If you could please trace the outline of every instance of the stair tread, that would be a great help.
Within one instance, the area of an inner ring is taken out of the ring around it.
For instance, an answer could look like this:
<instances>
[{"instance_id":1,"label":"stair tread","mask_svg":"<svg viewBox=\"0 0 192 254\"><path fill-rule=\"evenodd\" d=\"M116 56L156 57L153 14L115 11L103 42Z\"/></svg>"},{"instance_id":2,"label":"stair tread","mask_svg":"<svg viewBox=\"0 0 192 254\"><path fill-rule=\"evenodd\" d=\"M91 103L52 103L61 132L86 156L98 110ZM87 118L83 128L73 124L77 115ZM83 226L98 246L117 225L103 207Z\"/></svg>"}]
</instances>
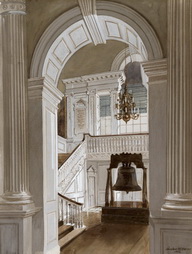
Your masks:
<instances>
[{"instance_id":1,"label":"stair tread","mask_svg":"<svg viewBox=\"0 0 192 254\"><path fill-rule=\"evenodd\" d=\"M59 240L59 246L62 247L63 247L75 238L82 233L83 233L83 231L87 228L85 227L83 228L75 229L69 233Z\"/></svg>"},{"instance_id":2,"label":"stair tread","mask_svg":"<svg viewBox=\"0 0 192 254\"><path fill-rule=\"evenodd\" d=\"M59 235L65 232L65 231L69 231L70 229L73 230L73 226L69 225L63 225L58 228L58 233Z\"/></svg>"}]
</instances>

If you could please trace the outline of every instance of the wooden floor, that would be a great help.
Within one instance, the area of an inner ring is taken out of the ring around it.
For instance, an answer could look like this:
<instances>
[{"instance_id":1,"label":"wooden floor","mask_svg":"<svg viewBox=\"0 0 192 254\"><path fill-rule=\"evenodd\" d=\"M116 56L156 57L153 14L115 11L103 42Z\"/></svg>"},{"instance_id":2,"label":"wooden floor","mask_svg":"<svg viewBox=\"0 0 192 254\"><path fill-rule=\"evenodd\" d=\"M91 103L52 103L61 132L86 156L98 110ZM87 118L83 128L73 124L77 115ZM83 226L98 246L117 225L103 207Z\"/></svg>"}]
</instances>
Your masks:
<instances>
[{"instance_id":1,"label":"wooden floor","mask_svg":"<svg viewBox=\"0 0 192 254\"><path fill-rule=\"evenodd\" d=\"M114 224L100 224L100 213L90 213L89 216L85 216L85 224L87 224L88 228L84 233L74 240L64 248L61 252L63 254L149 254L149 237L148 226L142 225L136 225Z\"/></svg>"}]
</instances>

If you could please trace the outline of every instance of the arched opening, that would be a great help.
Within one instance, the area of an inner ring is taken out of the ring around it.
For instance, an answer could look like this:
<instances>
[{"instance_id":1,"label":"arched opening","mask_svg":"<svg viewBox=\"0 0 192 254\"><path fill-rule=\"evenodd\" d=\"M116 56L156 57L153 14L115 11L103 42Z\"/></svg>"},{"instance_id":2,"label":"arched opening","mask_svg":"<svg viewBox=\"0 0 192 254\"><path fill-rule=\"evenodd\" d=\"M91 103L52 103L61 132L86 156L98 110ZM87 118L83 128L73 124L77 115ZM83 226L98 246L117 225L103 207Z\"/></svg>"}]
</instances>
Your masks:
<instances>
[{"instance_id":1,"label":"arched opening","mask_svg":"<svg viewBox=\"0 0 192 254\"><path fill-rule=\"evenodd\" d=\"M89 133L95 136L101 134L121 134L117 131L125 129L124 133L133 133L135 127L135 133L139 132L137 128L141 123L136 126L132 125L128 131L127 125L118 127L117 120L108 119L107 107L111 109L115 103L118 80L121 76L124 65L133 58L140 62L162 58L162 51L158 40L154 32L147 22L138 14L129 8L125 8L121 5L108 2L97 3L98 21L102 28L104 35L104 39L103 43L96 44L89 29L86 25L83 19L79 8L69 11L57 19L46 31L37 45L32 62L31 69L31 77L45 77L46 82L62 91L67 96L66 107L68 112L65 118L68 122L65 133L67 138L68 148L67 152L71 152L82 140L84 133ZM82 187L81 180L85 178L83 168L88 168L92 167L97 168L98 173L97 177L100 184L97 189L97 205L103 205L105 201L105 189L106 179L102 178L101 172L105 170L109 161L110 151L105 153L101 149L100 153L91 153L85 158L83 154L78 155L80 163L78 169L68 183L69 185L65 188L64 193L77 202L81 202L85 203L87 208L88 204L85 193L87 190ZM102 138L93 140L88 135L86 142L99 143L102 148ZM148 163L147 150L144 151L145 163ZM122 152L126 152L124 149L128 143L122 143ZM76 17L71 19L71 13L77 13ZM102 102L106 109L101 109ZM110 130L103 130L110 126ZM148 120L145 119L146 125L148 125ZM103 158L98 159L102 154ZM110 114L112 119L114 114Z\"/></svg>"}]
</instances>

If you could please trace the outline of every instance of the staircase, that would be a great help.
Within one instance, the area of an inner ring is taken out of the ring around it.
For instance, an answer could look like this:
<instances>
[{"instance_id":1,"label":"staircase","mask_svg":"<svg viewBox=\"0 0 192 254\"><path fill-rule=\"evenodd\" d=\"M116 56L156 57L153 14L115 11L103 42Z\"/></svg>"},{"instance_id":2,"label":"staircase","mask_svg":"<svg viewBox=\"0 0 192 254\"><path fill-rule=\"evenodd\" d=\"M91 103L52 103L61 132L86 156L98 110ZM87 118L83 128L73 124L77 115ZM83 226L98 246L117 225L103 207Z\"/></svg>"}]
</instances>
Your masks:
<instances>
[{"instance_id":1,"label":"staircase","mask_svg":"<svg viewBox=\"0 0 192 254\"><path fill-rule=\"evenodd\" d=\"M59 153L58 156L58 168L60 168L63 164L69 157L71 154L72 153Z\"/></svg>"},{"instance_id":2,"label":"staircase","mask_svg":"<svg viewBox=\"0 0 192 254\"><path fill-rule=\"evenodd\" d=\"M63 194L65 194L65 190L66 191L75 175L80 171L80 165L84 165L85 164L86 156L86 142L85 140L70 154L64 154L60 155L61 162L65 157L65 162L59 167L58 174L58 182L59 192Z\"/></svg>"},{"instance_id":3,"label":"staircase","mask_svg":"<svg viewBox=\"0 0 192 254\"><path fill-rule=\"evenodd\" d=\"M59 226L58 233L59 245L61 249L78 236L83 232L86 228L83 223L83 219L82 214L83 204L72 200L58 193L59 199L59 220L58 224Z\"/></svg>"}]
</instances>

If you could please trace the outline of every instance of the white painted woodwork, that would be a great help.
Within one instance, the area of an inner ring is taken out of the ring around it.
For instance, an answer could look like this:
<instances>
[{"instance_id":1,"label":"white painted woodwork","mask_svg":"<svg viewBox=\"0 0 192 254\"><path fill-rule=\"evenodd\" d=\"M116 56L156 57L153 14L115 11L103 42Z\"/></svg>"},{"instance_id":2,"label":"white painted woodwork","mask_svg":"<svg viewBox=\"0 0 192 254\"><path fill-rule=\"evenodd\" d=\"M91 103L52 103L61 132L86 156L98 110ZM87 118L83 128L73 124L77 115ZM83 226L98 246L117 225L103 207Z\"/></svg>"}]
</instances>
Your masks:
<instances>
[{"instance_id":1,"label":"white painted woodwork","mask_svg":"<svg viewBox=\"0 0 192 254\"><path fill-rule=\"evenodd\" d=\"M67 135L68 143L79 143L83 138L84 133L89 133L92 135L98 135L102 133L101 127L99 103L100 95L110 95L111 99L111 117L109 120L110 124L113 128L111 129L110 134L116 134L118 130L117 129L117 121L114 116L116 112L116 109L113 104L117 97L117 88L122 78L122 71L115 72L111 72L87 75L75 78L67 79L63 80L63 84L64 84L66 88L67 104Z\"/></svg>"},{"instance_id":2,"label":"white painted woodwork","mask_svg":"<svg viewBox=\"0 0 192 254\"><path fill-rule=\"evenodd\" d=\"M90 166L87 170L87 190L88 194L87 192L88 198L88 207L93 207L97 206L97 173L96 169L92 166Z\"/></svg>"},{"instance_id":3,"label":"white painted woodwork","mask_svg":"<svg viewBox=\"0 0 192 254\"><path fill-rule=\"evenodd\" d=\"M70 188L70 185L74 179L74 177L78 175L81 170L83 170L84 172L86 165L85 160L87 155L86 154L86 143L84 140L71 155L58 170L58 182L59 192L64 195L65 195L68 188ZM75 193L75 189L74 188L72 192ZM74 181L74 185L75 183L77 181Z\"/></svg>"},{"instance_id":4,"label":"white painted woodwork","mask_svg":"<svg viewBox=\"0 0 192 254\"><path fill-rule=\"evenodd\" d=\"M107 168L109 168L111 154L121 153L125 152L130 153L141 153L143 156L144 165L147 166L149 159L148 134L128 135L96 136L92 137L86 133L84 140L58 170L58 179L59 192L71 199L83 203L86 208L105 204L105 193L107 177ZM126 195L119 192L115 192L115 197L117 201L133 201L142 201L142 193L138 192L130 193ZM142 189L143 181L143 174L141 169L136 169L137 179L138 177L138 183ZM113 173L113 180L116 181L117 173L114 168Z\"/></svg>"},{"instance_id":5,"label":"white painted woodwork","mask_svg":"<svg viewBox=\"0 0 192 254\"><path fill-rule=\"evenodd\" d=\"M41 77L46 71L49 63L48 58L54 57L54 62L51 66L54 74L50 73L52 77L57 79L59 75L57 68L54 68L53 64L54 64L58 61L60 65L59 73L63 68L65 63L75 52L73 43L70 44L66 43L65 38L69 36L66 33L73 23L77 26L78 22L83 22L84 23L80 8L77 7L73 9L68 11L60 16L54 21L50 25L43 34L38 43L36 47L32 61L30 73L30 77ZM126 28L128 23L132 28L139 36L143 42L143 46L141 50L146 53L147 52L149 59L161 59L163 56L161 47L158 39L155 33L152 28L144 18L132 9L126 6L117 3L105 1L100 2L96 1L96 8L98 17L101 15L106 15L106 19L109 17L113 17L121 23L123 22ZM51 81L56 87L57 85L56 80ZM58 55L61 60L56 60ZM82 25L81 30L77 30L80 32L84 26ZM116 27L118 22L114 22ZM53 56L55 51L56 57ZM123 42L127 43L127 39ZM81 34L78 35L81 37ZM63 37L63 41L61 37ZM81 46L83 47L83 43Z\"/></svg>"},{"instance_id":6,"label":"white painted woodwork","mask_svg":"<svg viewBox=\"0 0 192 254\"><path fill-rule=\"evenodd\" d=\"M105 194L107 179L107 168L109 168L110 161L102 161L97 163L97 176L98 182L97 191L98 189L97 196L97 205L100 206L104 206L105 204Z\"/></svg>"},{"instance_id":7,"label":"white painted woodwork","mask_svg":"<svg viewBox=\"0 0 192 254\"><path fill-rule=\"evenodd\" d=\"M26 89L27 79L26 64L27 66L26 57L25 37L26 35L26 5L24 0L12 1L0 1L0 31L1 35L0 42L0 94L1 98L0 121L0 136L2 145L0 147L0 181L1 187L0 192L1 196L0 201L0 253L28 254L32 254L32 216L36 211L29 190L29 178L28 157L27 152L28 147L27 103L27 93Z\"/></svg>"},{"instance_id":8,"label":"white painted woodwork","mask_svg":"<svg viewBox=\"0 0 192 254\"><path fill-rule=\"evenodd\" d=\"M23 45L25 42L25 35L26 31L25 26L25 2L21 1L12 5L10 1L1 1L0 10L2 35L3 39L2 43L3 51L2 55L3 67L2 79L3 85L3 99L4 104L3 107L6 112L4 112L4 139L7 141L4 147L4 189L3 198L8 201L23 202L30 202L31 197L29 193L29 187L27 155L27 102L26 85L27 79L25 66L26 64L26 53ZM11 10L14 10L12 14Z\"/></svg>"},{"instance_id":9,"label":"white painted woodwork","mask_svg":"<svg viewBox=\"0 0 192 254\"><path fill-rule=\"evenodd\" d=\"M150 132L149 143L149 153L150 157L149 164L150 171L149 178L149 184L150 182L149 190L150 208L151 216L161 216L161 208L163 204L166 191L166 160L167 156L166 151L166 111L167 107L165 98L167 93L167 60L165 59L153 61L142 63L144 70L148 77L149 97L149 128Z\"/></svg>"},{"instance_id":10,"label":"white painted woodwork","mask_svg":"<svg viewBox=\"0 0 192 254\"><path fill-rule=\"evenodd\" d=\"M58 139L58 153L67 153L67 140L64 138L58 135L57 137Z\"/></svg>"},{"instance_id":11,"label":"white painted woodwork","mask_svg":"<svg viewBox=\"0 0 192 254\"><path fill-rule=\"evenodd\" d=\"M164 209L169 209L185 211L192 211L192 158L191 154L192 146L192 139L191 130L192 126L191 109L192 105L191 96L191 85L192 79L190 67L192 63L191 40L192 33L191 29L192 21L192 13L191 15L192 7L191 1L180 1L168 0L168 9L170 13L168 17L169 28L168 33L168 47L169 51L168 60L168 123L167 138L168 136L167 145L168 146L167 153L167 194L165 200Z\"/></svg>"},{"instance_id":12,"label":"white painted woodwork","mask_svg":"<svg viewBox=\"0 0 192 254\"><path fill-rule=\"evenodd\" d=\"M95 136L85 135L85 139L87 143L87 159L90 160L110 160L111 153L112 154L117 154L125 152L130 153L142 153L144 159L148 159L149 157L149 135L147 134L140 134L136 135L132 134L133 135L123 135Z\"/></svg>"},{"instance_id":13,"label":"white painted woodwork","mask_svg":"<svg viewBox=\"0 0 192 254\"><path fill-rule=\"evenodd\" d=\"M161 254L162 242L160 231L158 231L158 224L162 215L161 210L166 192L166 160L167 156L166 151L166 128L167 122L166 115L167 105L166 101L167 95L167 59L162 59L160 60L152 61L143 63L142 65L146 74L148 78L149 107L149 129L150 133L149 142L149 156L150 154L149 167L150 170L149 175L149 189L150 211L150 253ZM154 248L156 245L156 251Z\"/></svg>"},{"instance_id":14,"label":"white painted woodwork","mask_svg":"<svg viewBox=\"0 0 192 254\"><path fill-rule=\"evenodd\" d=\"M39 78L29 80L28 88L29 98L29 122L30 130L29 137L29 149L30 181L30 189L34 200L37 206L41 207L41 211L33 218L33 253L40 253L45 254L52 253L57 254L61 252L58 243L58 197L57 193L58 179L57 139L57 106L63 95L59 90L44 80L44 78L38 79Z\"/></svg>"},{"instance_id":15,"label":"white painted woodwork","mask_svg":"<svg viewBox=\"0 0 192 254\"><path fill-rule=\"evenodd\" d=\"M99 44L106 43L105 35L104 34L99 21L96 10L96 0L78 0L79 5L85 22L88 28L88 30L90 34L95 45Z\"/></svg>"}]
</instances>

